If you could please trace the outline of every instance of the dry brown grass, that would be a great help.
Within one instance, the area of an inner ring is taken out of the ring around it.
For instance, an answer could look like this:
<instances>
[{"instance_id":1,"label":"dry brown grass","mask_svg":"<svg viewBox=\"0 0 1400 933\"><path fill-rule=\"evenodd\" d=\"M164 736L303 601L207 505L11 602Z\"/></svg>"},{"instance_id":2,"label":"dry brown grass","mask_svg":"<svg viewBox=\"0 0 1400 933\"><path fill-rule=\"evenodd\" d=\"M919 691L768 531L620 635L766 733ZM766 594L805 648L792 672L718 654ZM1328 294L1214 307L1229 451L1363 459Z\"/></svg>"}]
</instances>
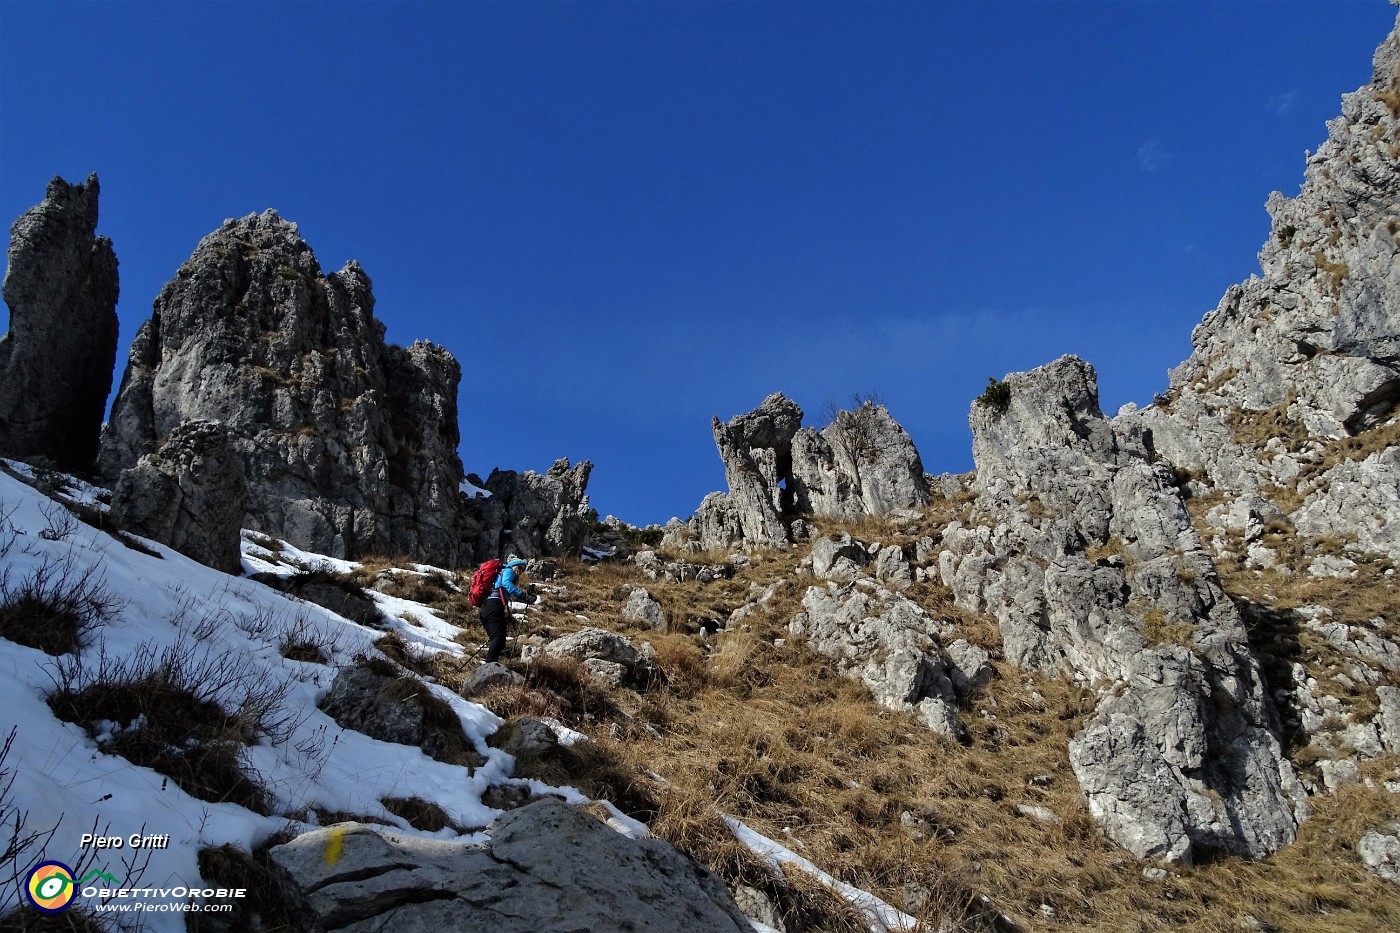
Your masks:
<instances>
[{"instance_id":1,"label":"dry brown grass","mask_svg":"<svg viewBox=\"0 0 1400 933\"><path fill-rule=\"evenodd\" d=\"M1270 409L1259 411L1237 409L1229 411L1227 417L1237 443L1256 452L1262 459L1265 453L1264 446L1269 440L1277 438L1282 441L1287 449L1297 451L1311 436L1303 423L1288 416L1288 409L1296 400L1296 391L1291 390L1284 402Z\"/></svg>"},{"instance_id":2,"label":"dry brown grass","mask_svg":"<svg viewBox=\"0 0 1400 933\"><path fill-rule=\"evenodd\" d=\"M5 559L17 540L18 532L8 523L8 512L0 515L0 637L55 656L74 653L91 641L95 631L115 615L124 603L105 584L100 567L96 565L83 569L70 557L44 559L41 564L22 577ZM49 510L50 527L40 532L40 536L60 541L66 538L77 524L68 511L55 504Z\"/></svg>"},{"instance_id":3,"label":"dry brown grass","mask_svg":"<svg viewBox=\"0 0 1400 933\"><path fill-rule=\"evenodd\" d=\"M1223 370L1212 377L1208 377L1210 367L1208 366L1201 371L1192 387L1200 394L1207 395L1216 391L1235 378L1240 372L1237 368L1232 366Z\"/></svg>"},{"instance_id":4,"label":"dry brown grass","mask_svg":"<svg viewBox=\"0 0 1400 933\"><path fill-rule=\"evenodd\" d=\"M1302 465L1297 477L1286 485L1273 487L1265 491L1284 513L1292 515L1325 478L1327 472L1341 463L1359 461L1381 451L1400 445L1400 403L1381 423L1354 435L1328 440L1318 458ZM1287 433L1282 435L1292 450L1301 443L1297 433L1304 430L1297 422L1288 422ZM1262 445L1269 435L1258 438L1253 434L1245 434ZM1261 427L1258 431L1267 432L1268 427ZM1241 428L1237 427L1236 432L1239 437Z\"/></svg>"},{"instance_id":5,"label":"dry brown grass","mask_svg":"<svg viewBox=\"0 0 1400 933\"><path fill-rule=\"evenodd\" d=\"M1350 267L1344 262L1336 262L1332 260L1321 250L1314 250L1311 255L1319 271L1326 273L1335 292L1350 274Z\"/></svg>"},{"instance_id":6,"label":"dry brown grass","mask_svg":"<svg viewBox=\"0 0 1400 933\"><path fill-rule=\"evenodd\" d=\"M231 655L201 654L191 642L177 642L160 651L146 643L119 659L102 652L91 664L72 657L54 667L54 690L46 697L55 717L85 729L104 751L167 776L192 797L213 802L233 802L255 812L270 813L271 802L266 788L245 767L243 749L264 740L286 741L295 727L296 713L285 705L290 686L264 683L248 660Z\"/></svg>"},{"instance_id":7,"label":"dry brown grass","mask_svg":"<svg viewBox=\"0 0 1400 933\"><path fill-rule=\"evenodd\" d=\"M1171 621L1163 610L1154 606L1143 611L1139 618L1139 631L1147 641L1150 647L1169 645L1191 646L1196 627L1189 623Z\"/></svg>"},{"instance_id":8,"label":"dry brown grass","mask_svg":"<svg viewBox=\"0 0 1400 933\"><path fill-rule=\"evenodd\" d=\"M401 798L397 797L387 797L380 801L387 811L403 819L416 829L427 832L434 832L450 827L459 832L463 831L461 827L456 826L445 811L438 805L418 797Z\"/></svg>"},{"instance_id":9,"label":"dry brown grass","mask_svg":"<svg viewBox=\"0 0 1400 933\"><path fill-rule=\"evenodd\" d=\"M998 676L962 710L971 741L965 747L940 740L912 716L875 706L861 684L843 677L786 630L810 580L795 573L803 548L757 554L730 580L676 585L646 580L629 564L565 565L564 592L545 601L540 625L555 635L595 624L650 643L666 680L643 692L604 690L582 676L576 665L543 665L524 687L498 688L481 698L500 714L552 715L590 734L594 743L522 765L526 774L577 786L647 820L654 834L696 857L730 882L758 886L775 900L794 930L856 930L850 911L803 874L778 878L734 838L721 817L728 813L814 862L819 868L924 920L930 929L991 930L998 910L1035 931L1237 931L1247 914L1280 931L1400 929L1400 895L1360 867L1353 846L1366 827L1400 816L1386 793L1358 787L1313 803L1315 813L1296 844L1259 863L1225 858L1153 881L1143 875L1144 864L1104 839L1082 801L1067 757L1067 744L1094 708L1094 695L1063 680L1035 677L996 660ZM786 578L769 603L728 630L704 639L678 624L661 633L620 620L627 585L644 585L667 609L718 614L745 604L755 590ZM995 620L958 610L947 587L920 582L906 594L999 659L999 633ZM1326 597L1352 619L1386 597L1362 583L1298 582L1287 598ZM926 516L918 529L865 528L858 537L902 544L916 534L936 533L965 505L943 501L938 517ZM1280 629L1272 663L1285 664L1318 646ZM1239 596L1247 576L1255 596L1278 602L1250 570L1221 568L1228 588ZM1051 826L1018 814L1019 803L1047 808L1060 818ZM1379 778L1381 762L1366 766Z\"/></svg>"},{"instance_id":10,"label":"dry brown grass","mask_svg":"<svg viewBox=\"0 0 1400 933\"><path fill-rule=\"evenodd\" d=\"M1400 582L1385 573L1394 566L1388 559L1355 551L1351 542L1331 536L1315 537L1299 535L1287 521L1268 525L1260 542L1275 551L1279 565L1269 569L1250 568L1243 559L1244 545L1239 534L1231 534L1229 544L1236 558L1214 560L1223 588L1244 612L1252 647L1272 685L1292 684L1291 665L1301 663L1317 681L1315 693L1337 699L1349 717L1358 721L1372 716L1379 709L1375 686L1400 684L1400 676L1380 670L1377 685L1356 684L1349 676L1339 678L1356 663L1341 648L1302 625L1294 610L1317 605L1331 610L1330 620L1369 631L1392 640L1400 640ZM1318 555L1345 556L1357 563L1355 578L1312 577L1303 570ZM1217 536L1203 518L1207 503L1187 502L1198 531L1208 540ZM1307 768L1316 762L1308 749L1297 749L1297 766Z\"/></svg>"},{"instance_id":11,"label":"dry brown grass","mask_svg":"<svg viewBox=\"0 0 1400 933\"><path fill-rule=\"evenodd\" d=\"M210 922L198 913L188 915L187 930L196 933L203 930L258 929L274 933L288 933L302 928L297 899L289 890L285 877L272 865L267 853L271 847L286 840L278 834L252 854L229 844L201 849L197 857L201 877L211 886L233 889L243 888L247 893L244 898L229 898L209 903L231 904L231 912L215 914L220 920Z\"/></svg>"},{"instance_id":12,"label":"dry brown grass","mask_svg":"<svg viewBox=\"0 0 1400 933\"><path fill-rule=\"evenodd\" d=\"M594 563L566 560L561 562L561 574L565 581L564 591L551 595L542 602L538 616L542 623L563 632L571 632L592 624L614 630L622 624L620 613L626 598L624 585L648 583L632 563L611 561Z\"/></svg>"}]
</instances>

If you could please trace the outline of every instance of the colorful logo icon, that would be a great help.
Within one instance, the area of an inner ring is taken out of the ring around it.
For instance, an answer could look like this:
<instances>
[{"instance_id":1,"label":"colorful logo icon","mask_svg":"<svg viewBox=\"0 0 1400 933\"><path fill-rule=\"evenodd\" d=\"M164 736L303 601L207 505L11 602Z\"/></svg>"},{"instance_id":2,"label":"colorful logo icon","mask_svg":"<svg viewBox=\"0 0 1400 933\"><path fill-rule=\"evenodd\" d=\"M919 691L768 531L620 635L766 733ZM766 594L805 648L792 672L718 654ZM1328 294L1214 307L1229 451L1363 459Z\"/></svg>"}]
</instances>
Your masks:
<instances>
[{"instance_id":1,"label":"colorful logo icon","mask_svg":"<svg viewBox=\"0 0 1400 933\"><path fill-rule=\"evenodd\" d=\"M57 913L63 911L70 905L76 894L76 887L72 870L65 864L55 861L45 861L29 871L25 881L25 888L34 907L44 913Z\"/></svg>"}]
</instances>

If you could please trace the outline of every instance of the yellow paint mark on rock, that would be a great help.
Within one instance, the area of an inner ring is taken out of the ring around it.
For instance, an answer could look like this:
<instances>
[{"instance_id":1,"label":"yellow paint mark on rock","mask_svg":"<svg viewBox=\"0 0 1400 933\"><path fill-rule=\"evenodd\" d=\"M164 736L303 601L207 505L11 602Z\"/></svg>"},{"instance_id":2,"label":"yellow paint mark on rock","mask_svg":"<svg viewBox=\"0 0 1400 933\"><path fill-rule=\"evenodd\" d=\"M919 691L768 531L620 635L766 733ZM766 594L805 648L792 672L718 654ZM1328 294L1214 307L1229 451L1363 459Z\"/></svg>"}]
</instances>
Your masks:
<instances>
[{"instance_id":1,"label":"yellow paint mark on rock","mask_svg":"<svg viewBox=\"0 0 1400 933\"><path fill-rule=\"evenodd\" d=\"M335 865L341 857L344 845L345 829L341 828L332 828L329 833L329 837L324 854L324 860L327 865Z\"/></svg>"}]
</instances>

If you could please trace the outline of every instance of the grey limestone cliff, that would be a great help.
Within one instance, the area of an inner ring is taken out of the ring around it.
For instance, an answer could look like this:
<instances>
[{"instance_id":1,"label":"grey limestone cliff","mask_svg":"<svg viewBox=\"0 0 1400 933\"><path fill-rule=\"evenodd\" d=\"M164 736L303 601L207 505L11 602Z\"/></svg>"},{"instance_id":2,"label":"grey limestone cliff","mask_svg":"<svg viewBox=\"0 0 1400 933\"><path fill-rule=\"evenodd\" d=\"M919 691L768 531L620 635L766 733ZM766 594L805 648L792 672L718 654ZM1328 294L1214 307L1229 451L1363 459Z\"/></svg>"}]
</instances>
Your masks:
<instances>
[{"instance_id":1,"label":"grey limestone cliff","mask_svg":"<svg viewBox=\"0 0 1400 933\"><path fill-rule=\"evenodd\" d=\"M99 184L94 174L85 183L72 185L57 177L49 183L44 201L18 218L13 225L2 294L10 312L9 332L0 338L0 455L26 459L43 458L62 470L84 473L92 469L97 458L99 433L112 377L118 339L118 265L110 239L97 236Z\"/></svg>"},{"instance_id":2,"label":"grey limestone cliff","mask_svg":"<svg viewBox=\"0 0 1400 933\"><path fill-rule=\"evenodd\" d=\"M476 561L513 553L526 558L577 553L594 522L595 515L590 508L586 490L593 464L587 460L571 466L567 459L559 459L544 474L528 471L494 470L484 484L486 496L467 499L463 504L464 518L473 552L463 557Z\"/></svg>"},{"instance_id":3,"label":"grey limestone cliff","mask_svg":"<svg viewBox=\"0 0 1400 933\"><path fill-rule=\"evenodd\" d=\"M1361 548L1400 559L1400 515L1386 505L1400 499L1400 463L1394 455L1395 426L1400 418L1400 30L1398 26L1375 53L1372 82L1342 99L1342 114L1328 124L1328 140L1308 158L1303 186L1294 199L1275 192L1268 200L1273 232L1259 254L1262 274L1232 288L1192 333L1192 356L1171 372L1170 390L1153 406L1120 414L1147 429L1155 449L1192 477L1193 491L1223 499L1209 517L1219 532L1244 532L1290 514L1302 533L1356 537ZM1397 521L1378 521L1376 515L1389 513Z\"/></svg>"},{"instance_id":4,"label":"grey limestone cliff","mask_svg":"<svg viewBox=\"0 0 1400 933\"><path fill-rule=\"evenodd\" d=\"M1075 357L1066 357L1035 371L1009 375L1007 405L974 405L972 416L977 499L969 523L954 522L943 534L942 575L965 608L993 613L1001 628L1006 658L1021 667L1070 674L1100 692L1097 710L1071 744L1070 760L1092 810L1110 837L1139 856L1189 862L1201 851L1260 857L1293 840L1298 821L1305 815L1304 790L1282 752L1278 719L1240 616L1222 588L1176 488L1172 469L1149 454L1140 433L1117 430L1099 409L1093 368Z\"/></svg>"},{"instance_id":5,"label":"grey limestone cliff","mask_svg":"<svg viewBox=\"0 0 1400 933\"><path fill-rule=\"evenodd\" d=\"M214 422L190 420L177 425L156 453L143 455L136 465L123 472L112 493L112 516L120 527L171 546L185 555L227 573L241 574L240 531L246 507L246 488L242 468L223 425Z\"/></svg>"},{"instance_id":6,"label":"grey limestone cliff","mask_svg":"<svg viewBox=\"0 0 1400 933\"><path fill-rule=\"evenodd\" d=\"M187 420L216 421L225 426L247 482L246 525L324 554L401 553L450 567L461 551L459 519L462 469L458 456L457 396L460 368L448 351L423 341L406 348L385 344L384 325L375 318L370 279L354 260L327 276L294 225L270 211L229 221L204 239L156 299L152 317L140 328L102 441L101 467L114 480L160 446Z\"/></svg>"}]
</instances>

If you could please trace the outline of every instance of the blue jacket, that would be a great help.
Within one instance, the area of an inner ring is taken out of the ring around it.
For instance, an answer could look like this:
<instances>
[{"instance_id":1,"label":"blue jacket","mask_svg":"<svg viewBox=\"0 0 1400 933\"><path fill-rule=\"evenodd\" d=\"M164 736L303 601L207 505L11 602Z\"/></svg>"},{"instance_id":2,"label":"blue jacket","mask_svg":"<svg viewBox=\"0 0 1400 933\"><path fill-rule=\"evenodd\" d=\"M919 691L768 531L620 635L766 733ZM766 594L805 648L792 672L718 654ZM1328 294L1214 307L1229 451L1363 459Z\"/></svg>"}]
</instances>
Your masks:
<instances>
[{"instance_id":1,"label":"blue jacket","mask_svg":"<svg viewBox=\"0 0 1400 933\"><path fill-rule=\"evenodd\" d=\"M519 588L516 578L516 568L525 566L524 560L516 560L508 563L500 573L493 587L493 596L499 591L523 601L527 601L527 594Z\"/></svg>"}]
</instances>

